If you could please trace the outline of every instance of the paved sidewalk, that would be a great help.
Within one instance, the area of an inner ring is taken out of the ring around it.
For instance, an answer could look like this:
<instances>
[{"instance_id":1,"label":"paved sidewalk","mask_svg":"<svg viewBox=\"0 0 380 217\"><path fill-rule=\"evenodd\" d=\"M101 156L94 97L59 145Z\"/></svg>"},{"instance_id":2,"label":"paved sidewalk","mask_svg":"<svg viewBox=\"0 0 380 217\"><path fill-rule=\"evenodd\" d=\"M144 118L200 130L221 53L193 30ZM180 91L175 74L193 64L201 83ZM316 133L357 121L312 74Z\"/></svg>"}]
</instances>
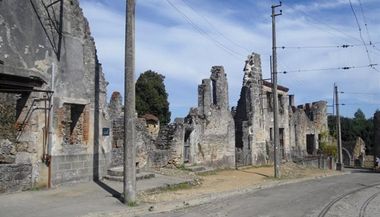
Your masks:
<instances>
[{"instance_id":1,"label":"paved sidewalk","mask_svg":"<svg viewBox=\"0 0 380 217\"><path fill-rule=\"evenodd\" d=\"M228 170L213 172L205 176L200 176L203 180L202 185L191 188L181 188L182 186L175 191L159 191L155 193L145 193L141 194L142 191L149 192L153 189L162 188L166 186L193 181L193 178L180 178L175 175L175 170L171 176L158 175L153 179L142 180L137 182L138 191L140 192L139 199L140 204L136 207L127 207L118 200L122 191L122 182L117 182L105 181L97 183L92 182L76 184L71 185L49 190L31 191L5 195L0 195L0 217L21 217L25 216L32 217L74 217L81 216L92 217L115 216L134 216L165 211L203 204L237 195L245 194L248 192L253 192L263 188L269 188L274 186L303 181L334 175L338 175L343 174L332 171L320 170L301 168L292 165L283 169L283 173L285 177L288 173L288 179L275 180L271 177L274 170L270 167L265 167L257 168L253 167L236 170Z\"/></svg>"},{"instance_id":2,"label":"paved sidewalk","mask_svg":"<svg viewBox=\"0 0 380 217\"><path fill-rule=\"evenodd\" d=\"M91 212L111 212L126 209L125 205L120 202L118 198L123 188L121 182L103 181L97 183L93 182L73 184L49 190L29 191L11 194L0 195L0 217L71 217L75 217L87 214ZM166 176L156 174L156 178L138 181L137 186L138 191L145 191L191 181L193 180Z\"/></svg>"}]
</instances>

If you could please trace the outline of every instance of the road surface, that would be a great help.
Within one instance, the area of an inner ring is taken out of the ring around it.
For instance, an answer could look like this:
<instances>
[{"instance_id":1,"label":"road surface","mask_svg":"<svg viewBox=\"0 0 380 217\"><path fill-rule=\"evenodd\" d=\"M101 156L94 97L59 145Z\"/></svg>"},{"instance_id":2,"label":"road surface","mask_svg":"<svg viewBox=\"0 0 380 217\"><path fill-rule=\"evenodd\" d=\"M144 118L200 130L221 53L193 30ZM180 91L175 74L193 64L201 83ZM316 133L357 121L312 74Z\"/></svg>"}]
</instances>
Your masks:
<instances>
[{"instance_id":1,"label":"road surface","mask_svg":"<svg viewBox=\"0 0 380 217\"><path fill-rule=\"evenodd\" d=\"M195 207L191 207L182 210L166 213L147 215L144 217L162 217L166 216L175 217L223 217L227 216L242 217L306 217L334 217L338 216L351 217L380 217L380 173L375 173L357 170L351 174L315 180L270 188L216 202Z\"/></svg>"}]
</instances>

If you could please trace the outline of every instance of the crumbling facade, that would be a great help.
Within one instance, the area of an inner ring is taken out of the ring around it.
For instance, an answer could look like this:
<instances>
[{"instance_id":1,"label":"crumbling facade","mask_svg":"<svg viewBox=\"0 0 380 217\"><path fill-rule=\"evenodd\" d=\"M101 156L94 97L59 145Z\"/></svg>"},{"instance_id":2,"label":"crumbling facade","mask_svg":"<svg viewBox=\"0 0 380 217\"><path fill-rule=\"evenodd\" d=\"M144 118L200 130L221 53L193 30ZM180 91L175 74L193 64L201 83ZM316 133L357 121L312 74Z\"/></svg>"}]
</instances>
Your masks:
<instances>
[{"instance_id":1,"label":"crumbling facade","mask_svg":"<svg viewBox=\"0 0 380 217\"><path fill-rule=\"evenodd\" d=\"M306 104L295 107L293 97L292 95L291 100L290 109L290 128L291 136L290 140L292 145L290 146L292 153L293 157L302 157L308 155L316 155L319 148L319 144L322 140L327 138L322 138L322 134L323 134L328 132L327 113L327 101L320 101Z\"/></svg>"},{"instance_id":2,"label":"crumbling facade","mask_svg":"<svg viewBox=\"0 0 380 217\"><path fill-rule=\"evenodd\" d=\"M237 165L254 165L269 164L273 162L273 104L272 83L263 80L262 73L260 56L254 53L249 56L244 68L244 72L243 85L237 107L233 109L236 134L235 138L236 154L236 161ZM279 115L279 147L280 155L283 160L290 160L292 156L303 156L306 154L314 154L318 147L318 136L313 137L310 135L318 135L325 130L327 130L326 102L318 102L304 106L294 107L294 96L288 94L288 88L278 85ZM309 152L306 151L309 146Z\"/></svg>"},{"instance_id":3,"label":"crumbling facade","mask_svg":"<svg viewBox=\"0 0 380 217\"><path fill-rule=\"evenodd\" d=\"M235 164L235 156L234 152L235 136L233 117L229 108L228 93L228 88L227 77L222 66L214 66L211 70L211 75L210 79L204 79L198 87L198 107L191 110L189 114L185 119L185 135L183 139L184 145L184 154L183 159L184 163L195 164L203 164L220 167L233 167Z\"/></svg>"},{"instance_id":4,"label":"crumbling facade","mask_svg":"<svg viewBox=\"0 0 380 217\"><path fill-rule=\"evenodd\" d=\"M0 169L1 173L0 184L0 192L7 192L27 189L32 187L51 186L69 182L86 181L101 176L104 170L111 151L109 131L110 124L108 118L106 99L106 83L101 65L97 58L95 44L90 32L88 23L84 16L77 0L65 1L58 1L47 7L47 1L23 1L1 0L0 5L0 90L0 118L4 124L0 134Z\"/></svg>"},{"instance_id":5,"label":"crumbling facade","mask_svg":"<svg viewBox=\"0 0 380 217\"><path fill-rule=\"evenodd\" d=\"M229 108L228 95L228 84L226 75L222 66L214 66L211 70L211 74L210 79L204 79L198 87L198 107L190 109L189 115L185 118L177 118L175 122L161 127L157 135L156 126L159 126L158 119L154 118L150 115L146 115L139 119L136 127L137 131L136 141L137 147L137 164L141 170L147 167L180 166L184 164L191 165L204 165L221 168L235 167L235 156L234 147L235 141L234 122ZM113 155L112 159L113 165L121 164L120 160L122 155L122 141L123 137L122 120L122 116L113 120ZM111 102L110 105L115 105L115 102ZM110 111L111 115L115 112Z\"/></svg>"},{"instance_id":6,"label":"crumbling facade","mask_svg":"<svg viewBox=\"0 0 380 217\"><path fill-rule=\"evenodd\" d=\"M236 132L236 157L238 165L257 165L270 163L273 159L273 104L272 83L262 80L262 73L260 56L256 54L251 54L245 64L244 71L243 86L238 104L234 111L235 126ZM280 151L284 159L289 153L289 127L288 104L288 88L278 85L279 112Z\"/></svg>"}]
</instances>

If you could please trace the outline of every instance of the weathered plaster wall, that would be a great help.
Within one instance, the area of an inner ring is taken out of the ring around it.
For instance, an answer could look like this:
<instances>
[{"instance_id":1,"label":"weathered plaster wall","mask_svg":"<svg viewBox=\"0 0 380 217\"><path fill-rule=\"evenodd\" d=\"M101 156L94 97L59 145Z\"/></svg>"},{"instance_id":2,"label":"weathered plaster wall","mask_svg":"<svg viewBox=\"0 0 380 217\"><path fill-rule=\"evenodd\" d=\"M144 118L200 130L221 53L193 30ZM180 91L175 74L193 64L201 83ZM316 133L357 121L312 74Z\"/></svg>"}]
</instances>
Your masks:
<instances>
[{"instance_id":1,"label":"weathered plaster wall","mask_svg":"<svg viewBox=\"0 0 380 217\"><path fill-rule=\"evenodd\" d=\"M63 32L60 61L54 52L46 34L32 6L31 2L26 0L21 1L4 0L0 2L0 59L4 61L1 72L6 75L19 76L28 79L32 76L44 82L35 88L48 90L54 88L53 103L53 141L50 154L52 155L52 184L58 184L69 181L77 181L82 180L82 176L86 176L86 180L91 179L93 175L102 171L103 163L102 159L108 159L111 151L110 142L110 137L101 135L102 127L110 127L106 105L106 89L107 83L104 78L101 66L97 60L95 44L90 32L88 23L84 16L77 0L64 1ZM28 162L32 164L32 185L46 185L46 175L47 167L41 161L44 152L48 153L43 132L46 126L44 106L46 94L33 92L26 97L23 109L17 114L14 125L18 131L13 146L20 146L22 151L16 148L17 153L23 156L20 160L19 164ZM69 105L80 105L84 107L83 112L77 116L80 120L77 126L73 126L74 132L69 136L70 132L67 128L71 125L69 118L76 118L68 108ZM71 155L73 159L82 158L83 162L90 165L88 168L98 168L85 173L74 172L85 167L70 161L71 166L61 166L67 163ZM46 28L46 14L40 1L33 1ZM58 37L52 30L47 27L48 35ZM59 4L51 8L59 15ZM54 67L54 86L50 87ZM63 176L67 179L58 178Z\"/></svg>"}]
</instances>

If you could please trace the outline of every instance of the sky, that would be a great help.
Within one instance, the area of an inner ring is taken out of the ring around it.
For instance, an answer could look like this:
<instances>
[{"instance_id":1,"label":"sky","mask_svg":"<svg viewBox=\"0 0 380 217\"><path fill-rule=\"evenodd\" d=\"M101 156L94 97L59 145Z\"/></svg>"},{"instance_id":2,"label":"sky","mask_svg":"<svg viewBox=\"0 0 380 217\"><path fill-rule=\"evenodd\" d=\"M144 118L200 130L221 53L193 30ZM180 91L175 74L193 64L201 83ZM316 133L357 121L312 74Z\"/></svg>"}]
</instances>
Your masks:
<instances>
[{"instance_id":1,"label":"sky","mask_svg":"<svg viewBox=\"0 0 380 217\"><path fill-rule=\"evenodd\" d=\"M191 107L197 107L197 87L203 78L209 78L211 66L224 65L229 84L230 106L236 106L242 84L244 63L248 56L253 52L261 55L263 74L264 78L270 78L270 65L269 60L272 50L272 34L271 5L279 3L273 0L137 0L136 11L136 78L146 70L153 70L164 75L173 120L177 117L185 117ZM277 12L282 9L282 15L276 17L277 44L279 83L289 88L289 94L295 94L296 105L322 100L328 101L329 106L333 104L333 84L337 84L340 92L341 112L343 116L352 117L359 107L369 119L380 106L380 15L380 0L351 0L352 9L349 0L283 0L281 7L276 8ZM89 21L92 35L95 39L99 59L103 66L103 70L109 83L108 96L114 91L124 92L124 45L125 23L125 0L79 0L85 15ZM333 113L330 106L328 113ZM342 45L349 45L346 49Z\"/></svg>"}]
</instances>

